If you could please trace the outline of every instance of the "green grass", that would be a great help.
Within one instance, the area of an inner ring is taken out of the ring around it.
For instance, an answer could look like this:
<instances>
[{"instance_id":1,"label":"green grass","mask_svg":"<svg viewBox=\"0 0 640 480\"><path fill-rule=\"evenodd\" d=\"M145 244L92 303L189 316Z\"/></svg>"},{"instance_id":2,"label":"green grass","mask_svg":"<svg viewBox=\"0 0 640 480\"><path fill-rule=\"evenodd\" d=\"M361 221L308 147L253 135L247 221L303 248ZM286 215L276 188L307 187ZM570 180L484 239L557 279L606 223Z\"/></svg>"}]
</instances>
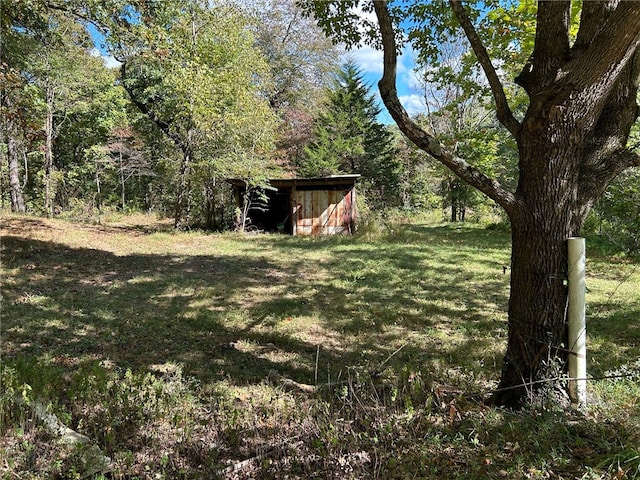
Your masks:
<instances>
[{"instance_id":1,"label":"green grass","mask_svg":"<svg viewBox=\"0 0 640 480\"><path fill-rule=\"evenodd\" d=\"M640 414L638 376L589 382L590 406L585 414L548 412L538 409L516 413L486 407L483 402L497 383L506 337L509 249L509 234L476 225L401 225L354 237L310 238L264 235L175 233L165 225L140 216L102 225L76 225L62 221L7 216L2 219L2 392L0 396L0 478L79 478L86 469L81 451L57 444L27 405L37 399L73 429L91 438L112 461L105 478L451 478L632 478L639 475ZM640 270L636 263L600 249L588 252L589 374L599 377L640 371ZM242 469L229 473L223 469L238 464Z\"/></svg>"}]
</instances>

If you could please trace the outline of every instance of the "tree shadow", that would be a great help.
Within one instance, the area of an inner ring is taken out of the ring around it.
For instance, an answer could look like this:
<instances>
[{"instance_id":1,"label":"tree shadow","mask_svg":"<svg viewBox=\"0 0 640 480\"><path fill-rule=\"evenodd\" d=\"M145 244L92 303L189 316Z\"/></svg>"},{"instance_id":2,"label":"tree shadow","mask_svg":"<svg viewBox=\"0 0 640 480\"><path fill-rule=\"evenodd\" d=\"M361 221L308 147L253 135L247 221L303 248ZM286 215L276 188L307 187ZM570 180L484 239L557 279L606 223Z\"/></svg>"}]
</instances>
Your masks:
<instances>
[{"instance_id":1,"label":"tree shadow","mask_svg":"<svg viewBox=\"0 0 640 480\"><path fill-rule=\"evenodd\" d=\"M31 361L34 379L63 381L67 373L102 363L143 372L158 372L161 365L182 364L185 374L196 379L203 388L215 390L217 384L245 386L262 384L272 371L306 385L345 378L353 368L373 374L388 368L387 375L400 375L411 369L434 374L436 382L470 386L465 373L483 378L474 388L498 377L502 347L506 345L506 316L509 276L502 267L508 260L508 239L504 234L446 227L409 226L409 235L374 243L361 238L305 239L277 236L248 239L237 252L206 255L170 253L117 255L105 250L70 247L61 243L8 235L2 238L3 285L2 360ZM487 475L499 476L509 461L509 446L538 427L510 428L519 418L507 417L502 424L484 425L480 440L495 447L496 459L486 467ZM452 422L424 427L435 436L454 439L462 427L466 439L477 433L478 423ZM450 465L445 446L434 473L427 469L425 475L445 476ZM423 451L407 443L406 451L416 456L405 461L427 466ZM562 437L563 429L549 421L549 438ZM230 425L223 425L221 435L248 435ZM51 228L43 222L28 220L27 229ZM631 346L639 334L635 324L625 344ZM612 332L606 345L614 345L624 332ZM484 458L469 446L470 462ZM202 446L195 439L190 447L202 457ZM218 454L212 446L206 451L216 464ZM398 438L389 447L403 453ZM613 310L603 322L615 321L617 313ZM605 368L616 368L618 360L612 359ZM463 406L451 403L453 415ZM640 313L634 306L630 315L637 317ZM269 436L258 429L250 434Z\"/></svg>"},{"instance_id":2,"label":"tree shadow","mask_svg":"<svg viewBox=\"0 0 640 480\"><path fill-rule=\"evenodd\" d=\"M506 302L505 277L497 276L488 279L474 278L457 264L456 257L435 266L425 261L425 247L417 244L391 244L382 249L341 239L295 240L286 237L256 241L255 248L259 250L261 241L270 241L277 254L273 259L227 254L218 256L138 254L119 256L103 250L69 247L59 243L8 236L3 237L3 261L8 279L2 292L4 302L3 347L6 359L26 355L67 364L107 360L124 368L143 369L166 362L183 363L187 372L204 383L224 379L243 384L262 381L273 368L301 383L312 383L318 374L315 365L319 344L325 368L337 372L354 365L382 363L403 342L407 344L389 365L398 365L409 360L419 365L442 354L453 358L481 354L492 341L486 333L503 328L500 311ZM469 339L454 348L437 339L412 343L410 337L424 337L442 327L469 334ZM317 327L318 339L286 328L286 323L312 316L311 330ZM320 249L326 250L326 257L311 266L303 255L296 260L295 249ZM28 228L44 228L38 220L27 220ZM496 310L487 314L487 291ZM424 346L437 347L424 352Z\"/></svg>"}]
</instances>

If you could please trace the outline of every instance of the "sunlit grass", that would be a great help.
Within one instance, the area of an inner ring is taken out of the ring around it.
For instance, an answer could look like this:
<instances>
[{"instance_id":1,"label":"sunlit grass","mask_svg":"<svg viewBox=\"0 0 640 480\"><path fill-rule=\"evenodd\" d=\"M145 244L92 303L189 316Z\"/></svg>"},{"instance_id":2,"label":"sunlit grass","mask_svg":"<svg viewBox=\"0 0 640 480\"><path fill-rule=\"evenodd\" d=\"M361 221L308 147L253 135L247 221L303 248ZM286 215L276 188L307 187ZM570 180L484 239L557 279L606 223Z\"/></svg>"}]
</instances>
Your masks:
<instances>
[{"instance_id":1,"label":"sunlit grass","mask_svg":"<svg viewBox=\"0 0 640 480\"><path fill-rule=\"evenodd\" d=\"M72 477L80 461L48 441L46 433L15 398L28 384L27 398L39 399L73 428L92 438L113 460L111 478L208 478L235 462L271 452L236 475L242 478L543 478L609 478L611 465L625 460L639 438L637 377L603 379L588 383L592 407L581 417L535 410L518 414L487 408L483 403L497 383L505 347L510 255L508 234L478 225L394 225L362 236L311 238L265 235L175 233L166 224L139 217L101 225L77 225L60 221L11 216L3 219L2 358L4 395L0 393L0 453L13 458L13 466L0 466L0 476L29 471L30 478ZM588 314L589 374L598 377L632 369L640 354L640 268L624 257L608 257L588 252ZM41 460L29 463L37 446ZM286 440L287 450L270 450Z\"/></svg>"}]
</instances>

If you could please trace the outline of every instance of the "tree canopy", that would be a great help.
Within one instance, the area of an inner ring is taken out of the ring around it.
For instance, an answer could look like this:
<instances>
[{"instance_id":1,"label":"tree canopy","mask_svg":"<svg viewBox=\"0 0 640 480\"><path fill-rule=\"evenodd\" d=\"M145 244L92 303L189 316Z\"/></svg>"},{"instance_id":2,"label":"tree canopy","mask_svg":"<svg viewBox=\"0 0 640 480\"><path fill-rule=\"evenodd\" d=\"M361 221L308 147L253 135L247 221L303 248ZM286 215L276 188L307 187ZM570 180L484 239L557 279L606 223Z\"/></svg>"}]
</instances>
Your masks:
<instances>
[{"instance_id":1,"label":"tree canopy","mask_svg":"<svg viewBox=\"0 0 640 480\"><path fill-rule=\"evenodd\" d=\"M398 166L394 153L392 133L377 120L381 110L376 99L363 79L363 75L354 61L350 60L342 66L327 91L327 106L319 114L315 121L313 133L314 140L306 147L304 160L299 163L298 172L303 176L316 176L357 173L363 175L363 185L372 206L378 208L397 202L397 184Z\"/></svg>"}]
</instances>

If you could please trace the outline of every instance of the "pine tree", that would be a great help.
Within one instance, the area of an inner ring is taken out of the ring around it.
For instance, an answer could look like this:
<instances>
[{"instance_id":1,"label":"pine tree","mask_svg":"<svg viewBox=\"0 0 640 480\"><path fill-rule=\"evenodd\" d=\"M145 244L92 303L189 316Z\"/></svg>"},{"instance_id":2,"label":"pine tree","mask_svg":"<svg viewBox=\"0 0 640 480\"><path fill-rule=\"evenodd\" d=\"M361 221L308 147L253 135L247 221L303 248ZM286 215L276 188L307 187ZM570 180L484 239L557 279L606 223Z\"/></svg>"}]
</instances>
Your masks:
<instances>
[{"instance_id":1,"label":"pine tree","mask_svg":"<svg viewBox=\"0 0 640 480\"><path fill-rule=\"evenodd\" d=\"M327 93L327 105L315 120L314 131L314 140L305 150L304 159L298 167L298 174L306 177L355 173L363 175L363 186L371 207L381 207L398 202L398 165L395 155L393 136L386 126L378 122L377 117L381 110L368 85L364 82L361 71L353 61L349 60L335 76L333 83Z\"/></svg>"}]
</instances>

